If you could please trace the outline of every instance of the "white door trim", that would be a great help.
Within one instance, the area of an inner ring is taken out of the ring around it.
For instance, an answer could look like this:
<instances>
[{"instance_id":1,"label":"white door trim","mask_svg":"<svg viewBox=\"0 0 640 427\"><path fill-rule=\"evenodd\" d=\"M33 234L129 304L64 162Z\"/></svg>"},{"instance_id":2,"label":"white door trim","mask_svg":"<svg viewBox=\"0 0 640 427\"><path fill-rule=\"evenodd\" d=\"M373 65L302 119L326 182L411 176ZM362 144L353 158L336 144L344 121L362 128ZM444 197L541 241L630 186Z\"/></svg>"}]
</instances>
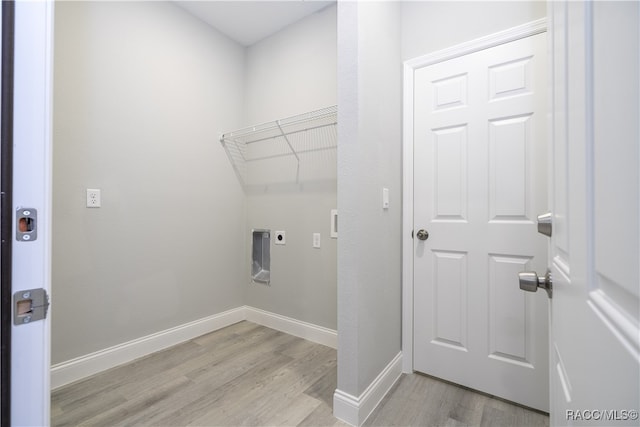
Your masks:
<instances>
[{"instance_id":1,"label":"white door trim","mask_svg":"<svg viewBox=\"0 0 640 427\"><path fill-rule=\"evenodd\" d=\"M416 70L434 64L548 31L546 18L537 20L453 46L439 51L408 60L404 62L403 93L403 233L402 238L403 258L402 293L402 336L403 372L408 373L413 372L413 240L411 234L413 230L414 218L413 219L414 191L413 179L414 171L413 133L414 125L413 121L414 107L414 74Z\"/></svg>"},{"instance_id":2,"label":"white door trim","mask_svg":"<svg viewBox=\"0 0 640 427\"><path fill-rule=\"evenodd\" d=\"M37 210L38 231L37 238L28 242L13 240L12 293L35 288L43 288L51 295L52 153L53 93L53 50L54 0L34 2L19 1L15 3L14 157L13 186L13 212L19 207L29 207ZM48 426L50 422L50 387L51 307L47 318L27 324L12 326L11 406L11 425L26 425Z\"/></svg>"}]
</instances>

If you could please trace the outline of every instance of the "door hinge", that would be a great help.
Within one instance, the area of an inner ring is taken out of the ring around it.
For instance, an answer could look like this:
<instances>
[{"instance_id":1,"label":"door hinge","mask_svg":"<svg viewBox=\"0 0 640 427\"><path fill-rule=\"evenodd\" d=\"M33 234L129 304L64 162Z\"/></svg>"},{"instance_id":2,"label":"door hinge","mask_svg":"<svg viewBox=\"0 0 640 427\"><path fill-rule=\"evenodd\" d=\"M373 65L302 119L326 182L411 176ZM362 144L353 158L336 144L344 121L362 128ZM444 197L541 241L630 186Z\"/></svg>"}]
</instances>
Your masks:
<instances>
[{"instance_id":1,"label":"door hinge","mask_svg":"<svg viewBox=\"0 0 640 427\"><path fill-rule=\"evenodd\" d=\"M49 306L49 297L45 289L40 288L38 289L25 290L14 293L14 325L22 325L46 318Z\"/></svg>"}]
</instances>

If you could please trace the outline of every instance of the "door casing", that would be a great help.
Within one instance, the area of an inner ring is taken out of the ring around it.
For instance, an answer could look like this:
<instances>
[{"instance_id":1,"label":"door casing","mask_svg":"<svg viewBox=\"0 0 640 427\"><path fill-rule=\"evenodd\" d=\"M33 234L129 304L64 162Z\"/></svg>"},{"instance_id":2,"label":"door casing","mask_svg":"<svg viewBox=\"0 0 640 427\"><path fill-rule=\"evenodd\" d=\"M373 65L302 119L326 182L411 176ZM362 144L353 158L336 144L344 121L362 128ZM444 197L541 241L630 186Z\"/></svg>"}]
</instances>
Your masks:
<instances>
[{"instance_id":1,"label":"door casing","mask_svg":"<svg viewBox=\"0 0 640 427\"><path fill-rule=\"evenodd\" d=\"M41 287L50 293L51 285L52 130L53 62L53 0L34 2L15 2L14 151L13 215L18 207L36 209L38 214L37 227L37 239L28 242L18 241L13 235L13 270L12 293ZM12 350L11 425L50 425L50 312L48 318L21 325L12 325Z\"/></svg>"}]
</instances>

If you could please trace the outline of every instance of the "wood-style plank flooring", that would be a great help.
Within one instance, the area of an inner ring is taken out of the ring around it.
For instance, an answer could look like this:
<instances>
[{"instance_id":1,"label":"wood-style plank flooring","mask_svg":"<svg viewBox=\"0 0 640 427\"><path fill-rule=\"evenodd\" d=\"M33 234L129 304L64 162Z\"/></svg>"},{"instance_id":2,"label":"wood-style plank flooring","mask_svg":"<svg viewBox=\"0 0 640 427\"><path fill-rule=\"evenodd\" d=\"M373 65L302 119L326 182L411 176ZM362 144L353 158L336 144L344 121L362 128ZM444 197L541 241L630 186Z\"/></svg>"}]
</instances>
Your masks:
<instances>
[{"instance_id":1,"label":"wood-style plank flooring","mask_svg":"<svg viewBox=\"0 0 640 427\"><path fill-rule=\"evenodd\" d=\"M58 389L52 393L52 426L75 426L80 425L103 426L325 426L346 425L332 416L332 401L336 383L336 350L248 322L241 322L228 327ZM533 411L425 376L405 374L366 423L371 426L502 425L548 426L548 417Z\"/></svg>"},{"instance_id":2,"label":"wood-style plank flooring","mask_svg":"<svg viewBox=\"0 0 640 427\"><path fill-rule=\"evenodd\" d=\"M527 426L546 427L550 425L548 415L487 395L435 378L418 374L404 374L365 422L365 426L477 426L510 427Z\"/></svg>"}]
</instances>

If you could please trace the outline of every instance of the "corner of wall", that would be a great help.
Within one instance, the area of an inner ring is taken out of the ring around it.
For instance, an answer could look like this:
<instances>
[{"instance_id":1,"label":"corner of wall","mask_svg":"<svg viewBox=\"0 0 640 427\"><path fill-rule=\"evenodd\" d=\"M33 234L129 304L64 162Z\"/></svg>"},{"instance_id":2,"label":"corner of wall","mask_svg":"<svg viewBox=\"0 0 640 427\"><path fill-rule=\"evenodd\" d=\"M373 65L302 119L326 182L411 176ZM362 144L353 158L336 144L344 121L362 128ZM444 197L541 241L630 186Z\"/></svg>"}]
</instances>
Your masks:
<instances>
[{"instance_id":1,"label":"corner of wall","mask_svg":"<svg viewBox=\"0 0 640 427\"><path fill-rule=\"evenodd\" d=\"M381 3L373 2L353 3L339 3L339 165L338 208L340 212L341 227L338 276L340 349L338 368L338 390L358 397L400 349L401 337L401 211L402 177L401 152L402 64L400 58L400 4L388 2ZM382 188L389 188L391 202L388 210L382 207Z\"/></svg>"},{"instance_id":2,"label":"corner of wall","mask_svg":"<svg viewBox=\"0 0 640 427\"><path fill-rule=\"evenodd\" d=\"M337 348L337 331L245 305L142 337L53 365L51 369L51 388L55 389L98 373L159 351L245 320L298 337L333 348Z\"/></svg>"},{"instance_id":3,"label":"corner of wall","mask_svg":"<svg viewBox=\"0 0 640 427\"><path fill-rule=\"evenodd\" d=\"M61 2L56 4L54 82L53 254L52 289L57 306L52 317L52 361L56 363L222 311L243 302L239 284L243 245L237 238L243 194L235 184L235 175L217 139L217 132L240 124L240 100L234 97L242 87L241 47L174 5L164 2ZM101 188L102 208L85 209L84 188Z\"/></svg>"},{"instance_id":4,"label":"corner of wall","mask_svg":"<svg viewBox=\"0 0 640 427\"><path fill-rule=\"evenodd\" d=\"M402 374L402 353L398 353L360 395L356 397L339 389L335 390L333 399L334 415L337 418L354 426L361 426L373 412L393 386L400 378Z\"/></svg>"}]
</instances>

